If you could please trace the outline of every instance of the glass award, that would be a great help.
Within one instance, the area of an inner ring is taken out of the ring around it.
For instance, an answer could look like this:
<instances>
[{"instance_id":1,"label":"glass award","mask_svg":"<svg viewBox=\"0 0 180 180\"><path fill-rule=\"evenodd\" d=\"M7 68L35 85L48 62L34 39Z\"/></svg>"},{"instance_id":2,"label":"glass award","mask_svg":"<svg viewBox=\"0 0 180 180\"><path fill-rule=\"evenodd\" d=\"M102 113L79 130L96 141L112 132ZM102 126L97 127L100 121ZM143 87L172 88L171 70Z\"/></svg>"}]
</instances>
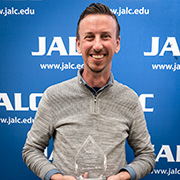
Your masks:
<instances>
[{"instance_id":1,"label":"glass award","mask_svg":"<svg viewBox=\"0 0 180 180\"><path fill-rule=\"evenodd\" d=\"M83 177L84 173L88 173L88 178L85 179L92 180L102 180L106 179L104 176L104 172L106 171L107 165L107 159L103 151L100 147L90 135L89 135L79 150L75 157L75 170L78 175L78 180L82 180L86 178Z\"/></svg>"}]
</instances>

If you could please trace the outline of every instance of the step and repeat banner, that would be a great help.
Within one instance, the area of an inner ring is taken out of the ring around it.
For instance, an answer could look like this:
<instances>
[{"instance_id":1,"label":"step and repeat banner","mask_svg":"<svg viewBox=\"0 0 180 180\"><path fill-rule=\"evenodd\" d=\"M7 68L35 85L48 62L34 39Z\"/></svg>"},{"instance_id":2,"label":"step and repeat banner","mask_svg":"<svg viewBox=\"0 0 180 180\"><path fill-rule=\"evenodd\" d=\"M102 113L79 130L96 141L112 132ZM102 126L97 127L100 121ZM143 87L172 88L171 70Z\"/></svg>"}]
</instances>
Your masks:
<instances>
[{"instance_id":1,"label":"step and repeat banner","mask_svg":"<svg viewBox=\"0 0 180 180\"><path fill-rule=\"evenodd\" d=\"M75 40L77 23L80 14L88 5L95 1L86 0L1 0L0 3L0 138L1 136L0 145L0 173L1 179L8 180L39 180L27 167L23 161L21 152L24 145L27 133L32 125L39 101L45 89L51 85L67 80L77 75L77 70L84 66L82 56L77 53ZM180 79L180 6L179 0L102 0L100 2L108 5L117 17L121 27L121 48L119 54L114 56L112 69L115 79L122 83L127 85L136 91L139 97L144 111L148 127L156 153L156 166L152 173L145 177L146 180L155 180L164 179L179 180L180 176ZM50 145L45 152L49 160L52 160L52 139ZM127 145L127 161L130 162L133 158L133 152Z\"/></svg>"}]
</instances>

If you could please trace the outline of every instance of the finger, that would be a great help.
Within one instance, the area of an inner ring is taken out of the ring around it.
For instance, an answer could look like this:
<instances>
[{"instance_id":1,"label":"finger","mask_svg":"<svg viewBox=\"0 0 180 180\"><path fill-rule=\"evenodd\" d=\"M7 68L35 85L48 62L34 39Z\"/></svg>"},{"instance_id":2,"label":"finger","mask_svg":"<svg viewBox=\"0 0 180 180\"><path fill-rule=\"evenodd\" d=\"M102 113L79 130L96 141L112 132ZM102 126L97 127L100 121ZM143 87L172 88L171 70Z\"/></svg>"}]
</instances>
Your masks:
<instances>
[{"instance_id":1,"label":"finger","mask_svg":"<svg viewBox=\"0 0 180 180\"><path fill-rule=\"evenodd\" d=\"M83 176L86 180L88 177L88 172L85 172Z\"/></svg>"}]
</instances>

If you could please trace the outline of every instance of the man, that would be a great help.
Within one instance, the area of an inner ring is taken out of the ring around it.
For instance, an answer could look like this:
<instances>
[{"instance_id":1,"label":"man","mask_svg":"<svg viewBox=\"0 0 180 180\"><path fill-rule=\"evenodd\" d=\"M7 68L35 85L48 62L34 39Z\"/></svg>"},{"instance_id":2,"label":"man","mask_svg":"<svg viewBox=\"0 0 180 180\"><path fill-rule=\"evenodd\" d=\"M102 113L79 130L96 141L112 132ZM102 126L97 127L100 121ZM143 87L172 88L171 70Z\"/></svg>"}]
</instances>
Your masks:
<instances>
[{"instance_id":1,"label":"man","mask_svg":"<svg viewBox=\"0 0 180 180\"><path fill-rule=\"evenodd\" d=\"M75 166L76 162L76 155L90 136L105 155L106 159L106 168L103 174L108 180L133 180L142 178L154 169L155 163L155 157L154 150L152 146L143 113L137 96L134 91L114 80L111 71L112 60L114 53L118 53L120 49L120 35L119 37L120 28L116 17L107 6L97 3L97 4L92 3L81 15L78 23L77 32L77 51L82 54L84 62L84 68L79 70L78 76L72 79L58 84L51 87L46 90L40 102L33 125L28 135L23 152L23 158L29 168L42 179L61 180L74 180L81 174L86 178L91 178L91 173L87 171L79 174ZM134 152L135 158L131 163L127 165L125 149L125 142L126 138ZM43 153L48 144L52 136L53 138L53 163L49 162ZM92 177L96 177L95 173Z\"/></svg>"}]
</instances>

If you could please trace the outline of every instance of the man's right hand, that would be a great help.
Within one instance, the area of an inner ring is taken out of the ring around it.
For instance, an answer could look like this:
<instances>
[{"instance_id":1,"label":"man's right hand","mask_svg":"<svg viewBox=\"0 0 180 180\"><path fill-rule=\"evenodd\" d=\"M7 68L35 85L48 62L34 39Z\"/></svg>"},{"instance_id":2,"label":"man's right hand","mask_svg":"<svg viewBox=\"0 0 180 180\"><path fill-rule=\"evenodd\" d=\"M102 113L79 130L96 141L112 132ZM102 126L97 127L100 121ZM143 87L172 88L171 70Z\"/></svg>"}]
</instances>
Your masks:
<instances>
[{"instance_id":1,"label":"man's right hand","mask_svg":"<svg viewBox=\"0 0 180 180\"><path fill-rule=\"evenodd\" d=\"M51 180L77 180L72 176L64 176L60 174L55 174L51 176Z\"/></svg>"},{"instance_id":2,"label":"man's right hand","mask_svg":"<svg viewBox=\"0 0 180 180\"><path fill-rule=\"evenodd\" d=\"M68 175L64 176L60 174L55 174L51 176L51 180L77 180L72 176L66 176ZM88 179L88 173L86 173L88 172L84 173L83 177L86 179L87 177Z\"/></svg>"}]
</instances>

